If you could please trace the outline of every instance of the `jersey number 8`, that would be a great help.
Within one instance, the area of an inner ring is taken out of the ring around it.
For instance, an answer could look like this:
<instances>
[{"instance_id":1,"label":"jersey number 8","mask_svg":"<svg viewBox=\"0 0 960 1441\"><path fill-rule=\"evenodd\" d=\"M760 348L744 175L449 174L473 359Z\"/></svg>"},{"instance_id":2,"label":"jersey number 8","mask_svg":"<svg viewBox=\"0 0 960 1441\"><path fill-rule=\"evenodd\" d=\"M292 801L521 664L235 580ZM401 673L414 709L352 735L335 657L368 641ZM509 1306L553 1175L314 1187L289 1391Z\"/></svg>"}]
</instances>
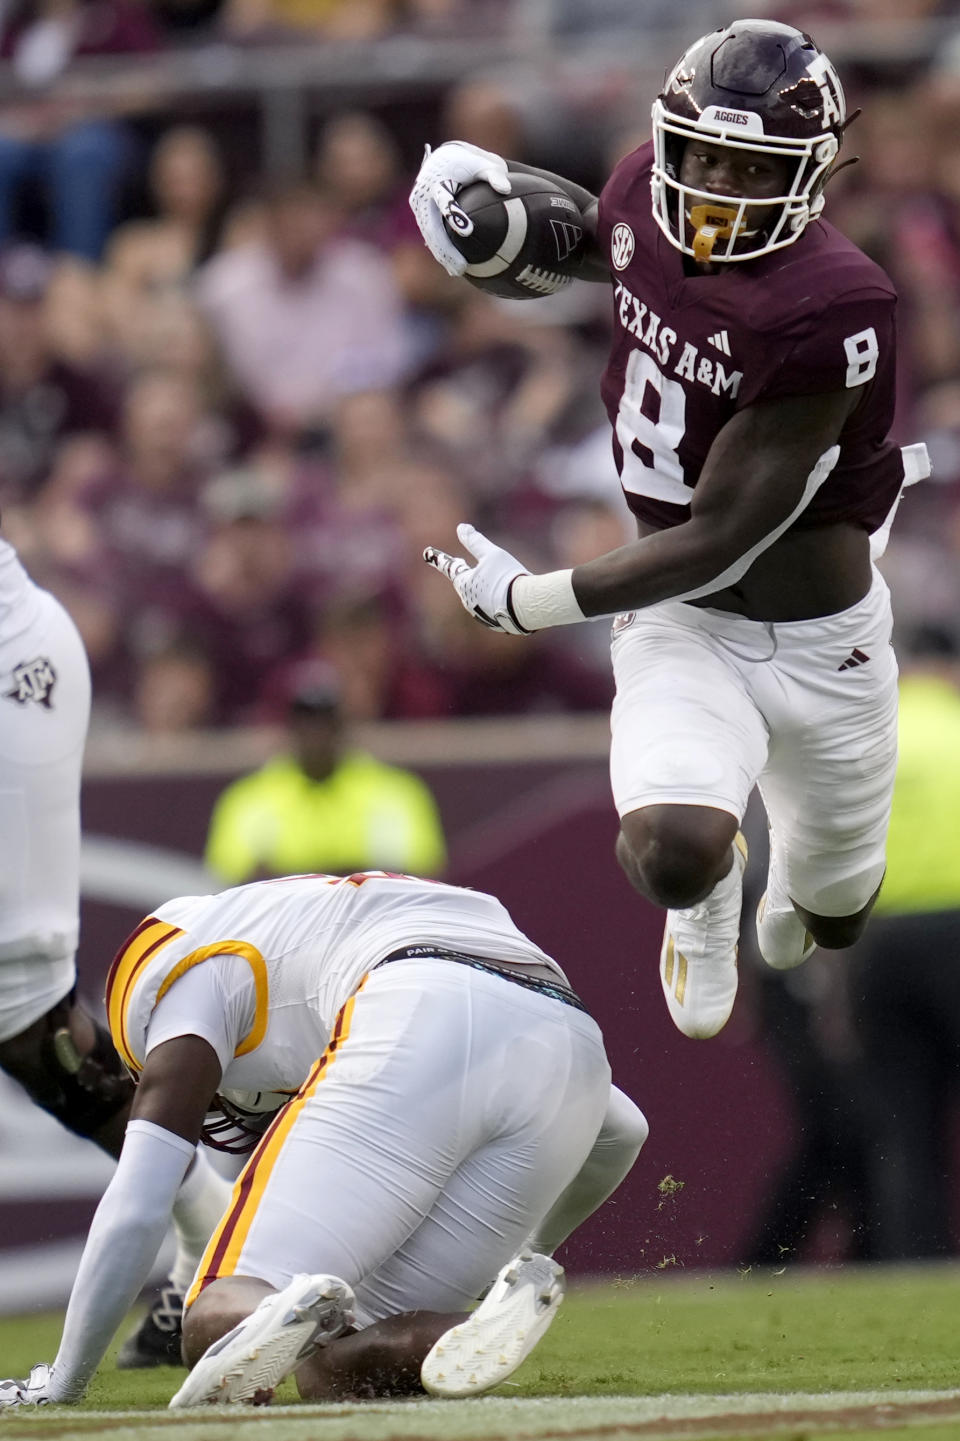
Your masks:
<instances>
[{"instance_id":1,"label":"jersey number 8","mask_svg":"<svg viewBox=\"0 0 960 1441\"><path fill-rule=\"evenodd\" d=\"M686 393L682 384L664 375L648 352L636 349L630 353L616 424L616 433L623 452L622 485L627 492L678 505L689 505L691 486L686 483L678 452L685 432ZM869 327L846 338L843 343L847 364L845 376L845 388L854 388L867 383L875 376L880 348L874 328Z\"/></svg>"}]
</instances>

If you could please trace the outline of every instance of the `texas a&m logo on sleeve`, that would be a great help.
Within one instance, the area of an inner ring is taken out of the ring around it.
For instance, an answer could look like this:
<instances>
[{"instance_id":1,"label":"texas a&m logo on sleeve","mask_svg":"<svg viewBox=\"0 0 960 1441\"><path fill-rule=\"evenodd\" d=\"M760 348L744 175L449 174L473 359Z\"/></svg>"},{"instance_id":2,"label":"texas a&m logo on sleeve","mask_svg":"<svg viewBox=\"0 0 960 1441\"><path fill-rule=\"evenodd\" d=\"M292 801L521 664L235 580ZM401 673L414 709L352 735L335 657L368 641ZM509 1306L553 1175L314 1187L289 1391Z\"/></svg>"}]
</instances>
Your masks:
<instances>
[{"instance_id":1,"label":"texas a&m logo on sleeve","mask_svg":"<svg viewBox=\"0 0 960 1441\"><path fill-rule=\"evenodd\" d=\"M22 662L12 669L13 688L2 693L4 698L15 701L19 705L34 703L42 706L47 709L52 709L52 695L57 677L54 667L47 657L37 657L29 661Z\"/></svg>"}]
</instances>

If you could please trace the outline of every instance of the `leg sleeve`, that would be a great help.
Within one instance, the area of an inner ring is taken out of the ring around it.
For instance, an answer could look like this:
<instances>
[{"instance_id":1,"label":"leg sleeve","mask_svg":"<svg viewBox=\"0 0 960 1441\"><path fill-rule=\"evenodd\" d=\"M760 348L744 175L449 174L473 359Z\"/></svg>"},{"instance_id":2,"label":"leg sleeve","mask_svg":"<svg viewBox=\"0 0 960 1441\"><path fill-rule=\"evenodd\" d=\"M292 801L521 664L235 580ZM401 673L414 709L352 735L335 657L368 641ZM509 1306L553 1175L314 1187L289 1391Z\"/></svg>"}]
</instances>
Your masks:
<instances>
[{"instance_id":1,"label":"leg sleeve","mask_svg":"<svg viewBox=\"0 0 960 1441\"><path fill-rule=\"evenodd\" d=\"M649 1134L649 1127L643 1112L624 1093L613 1086L603 1124L591 1151L578 1174L553 1205L529 1240L530 1248L549 1255L612 1194L631 1170Z\"/></svg>"}]
</instances>

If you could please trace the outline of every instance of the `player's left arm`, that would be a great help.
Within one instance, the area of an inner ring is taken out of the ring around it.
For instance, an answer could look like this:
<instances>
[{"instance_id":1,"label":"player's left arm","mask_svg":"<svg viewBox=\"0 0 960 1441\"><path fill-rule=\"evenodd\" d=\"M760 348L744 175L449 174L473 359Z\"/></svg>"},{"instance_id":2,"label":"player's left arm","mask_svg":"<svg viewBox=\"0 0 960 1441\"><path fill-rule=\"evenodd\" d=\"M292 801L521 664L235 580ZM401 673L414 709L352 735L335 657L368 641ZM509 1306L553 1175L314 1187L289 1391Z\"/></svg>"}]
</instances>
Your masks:
<instances>
[{"instance_id":1,"label":"player's left arm","mask_svg":"<svg viewBox=\"0 0 960 1441\"><path fill-rule=\"evenodd\" d=\"M135 1097L117 1169L94 1215L67 1311L60 1347L51 1371L35 1366L29 1383L0 1383L0 1404L70 1403L81 1399L116 1330L147 1279L169 1223L175 1196L192 1162L205 1116L221 1078L221 1064L211 1044L196 1035L182 1035L158 1045L147 1057ZM19 1384L19 1393L4 1389Z\"/></svg>"},{"instance_id":2,"label":"player's left arm","mask_svg":"<svg viewBox=\"0 0 960 1441\"><path fill-rule=\"evenodd\" d=\"M508 633L523 634L547 627L644 607L663 600L695 598L736 582L803 510L836 461L839 434L862 393L855 389L818 395L760 400L736 413L716 436L691 499L691 514L685 523L636 540L572 569L531 576L518 559L469 526L459 526L458 537L477 560L476 566L429 547L423 558L451 580L465 606L479 621Z\"/></svg>"}]
</instances>

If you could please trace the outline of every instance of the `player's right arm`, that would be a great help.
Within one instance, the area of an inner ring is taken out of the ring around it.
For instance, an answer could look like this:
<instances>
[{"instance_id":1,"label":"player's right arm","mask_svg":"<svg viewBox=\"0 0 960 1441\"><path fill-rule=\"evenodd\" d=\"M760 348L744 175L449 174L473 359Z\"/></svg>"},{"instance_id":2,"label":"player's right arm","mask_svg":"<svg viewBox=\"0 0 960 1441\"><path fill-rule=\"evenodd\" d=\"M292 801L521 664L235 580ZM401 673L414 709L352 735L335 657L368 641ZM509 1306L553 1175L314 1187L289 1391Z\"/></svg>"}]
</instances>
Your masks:
<instances>
[{"instance_id":1,"label":"player's right arm","mask_svg":"<svg viewBox=\"0 0 960 1441\"><path fill-rule=\"evenodd\" d=\"M518 161L510 161L465 142L450 141L433 150L428 148L410 195L410 204L426 245L438 262L453 276L463 276L467 262L454 245L442 221L461 186L481 179L504 196L510 193L509 171L539 176L552 182L572 199L579 209L592 243L585 246L578 268L578 278L598 282L609 280L608 267L596 239L598 200L591 192L564 177Z\"/></svg>"},{"instance_id":2,"label":"player's right arm","mask_svg":"<svg viewBox=\"0 0 960 1441\"><path fill-rule=\"evenodd\" d=\"M756 559L769 549L799 516L835 465L842 428L860 397L857 389L827 393L761 400L735 413L716 436L691 497L689 518L681 524L654 532L575 568L571 578L574 593L585 617L643 608L667 599L692 599L707 596L742 579ZM854 587L861 595L869 581L868 547L864 535Z\"/></svg>"},{"instance_id":3,"label":"player's right arm","mask_svg":"<svg viewBox=\"0 0 960 1441\"><path fill-rule=\"evenodd\" d=\"M117 1169L95 1213L69 1303L60 1348L44 1390L43 1401L69 1403L80 1399L122 1320L146 1282L169 1224L175 1196L192 1162L207 1110L220 1082L221 1065L214 1047L198 1036L183 1035L162 1043L146 1057Z\"/></svg>"},{"instance_id":4,"label":"player's right arm","mask_svg":"<svg viewBox=\"0 0 960 1441\"><path fill-rule=\"evenodd\" d=\"M450 579L465 608L480 622L512 634L526 634L547 627L645 607L669 599L695 599L741 581L753 564L790 527L835 466L841 429L859 395L852 391L758 401L734 414L715 438L690 501L690 518L678 525L652 533L571 569L530 575L518 559L469 525L458 526L458 538L476 559L476 565L429 546L423 559ZM851 566L837 581L853 594L840 597L833 610L852 605L869 583L869 551L865 533Z\"/></svg>"}]
</instances>

